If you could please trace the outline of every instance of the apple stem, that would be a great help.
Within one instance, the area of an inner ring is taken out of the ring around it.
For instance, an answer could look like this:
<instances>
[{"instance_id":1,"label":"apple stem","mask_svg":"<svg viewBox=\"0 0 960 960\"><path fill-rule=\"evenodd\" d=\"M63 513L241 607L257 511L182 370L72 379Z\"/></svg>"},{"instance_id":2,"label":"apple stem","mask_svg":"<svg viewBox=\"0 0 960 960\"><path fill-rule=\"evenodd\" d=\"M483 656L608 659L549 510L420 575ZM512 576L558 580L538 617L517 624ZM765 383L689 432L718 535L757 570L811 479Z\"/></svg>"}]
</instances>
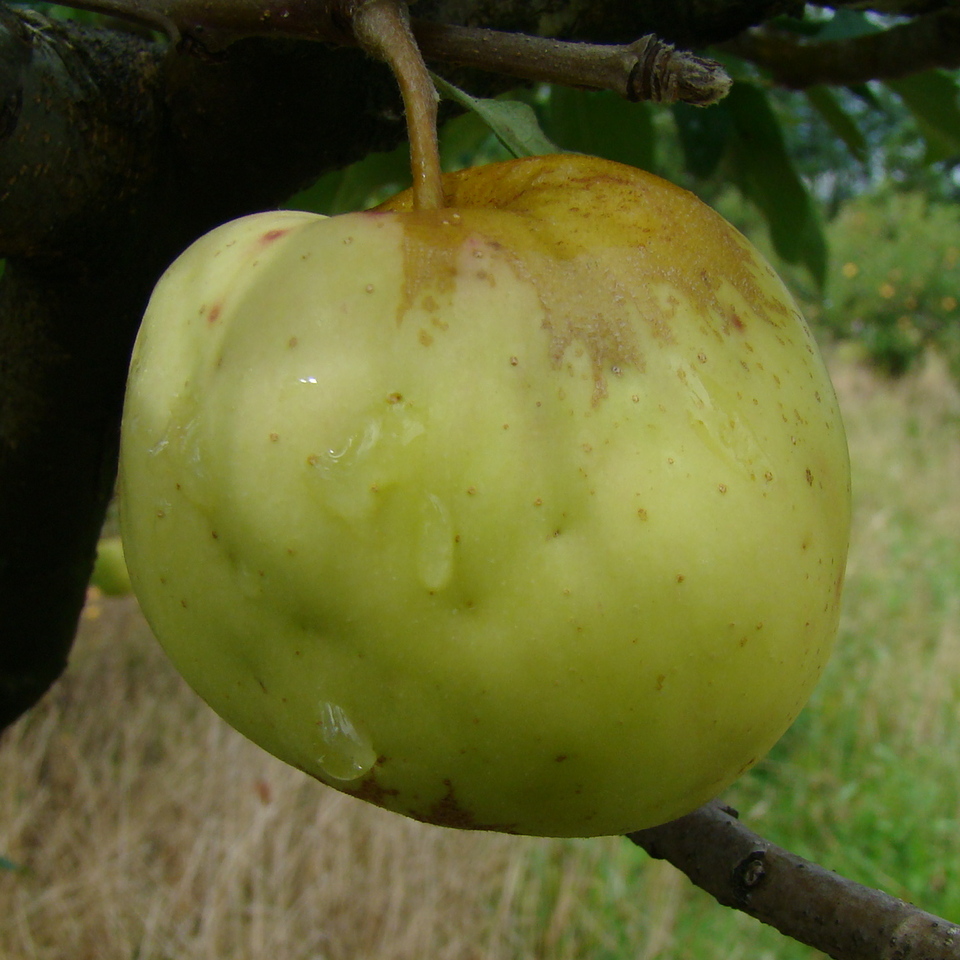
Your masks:
<instances>
[{"instance_id":1,"label":"apple stem","mask_svg":"<svg viewBox=\"0 0 960 960\"><path fill-rule=\"evenodd\" d=\"M437 131L438 96L418 45L410 28L407 6L399 0L364 0L353 10L352 27L357 41L365 51L386 62L390 67L398 83L404 104L410 145L414 206L418 210L440 210L444 204Z\"/></svg>"}]
</instances>

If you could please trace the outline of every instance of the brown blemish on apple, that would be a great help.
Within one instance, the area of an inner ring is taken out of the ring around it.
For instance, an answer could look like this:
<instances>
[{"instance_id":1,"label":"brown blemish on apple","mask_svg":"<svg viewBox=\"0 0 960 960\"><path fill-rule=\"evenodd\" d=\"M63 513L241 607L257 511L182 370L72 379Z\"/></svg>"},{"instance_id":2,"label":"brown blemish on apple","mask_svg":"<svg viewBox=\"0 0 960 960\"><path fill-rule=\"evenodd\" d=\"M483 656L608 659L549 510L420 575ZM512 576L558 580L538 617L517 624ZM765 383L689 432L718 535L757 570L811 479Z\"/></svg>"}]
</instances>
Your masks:
<instances>
[{"instance_id":1,"label":"brown blemish on apple","mask_svg":"<svg viewBox=\"0 0 960 960\"><path fill-rule=\"evenodd\" d=\"M414 819L426 823L454 828L478 831L491 831L511 834L517 832L518 824L487 824L478 821L473 813L460 805L452 783L448 778L442 781L446 793L441 798L425 811L411 810L405 812Z\"/></svg>"},{"instance_id":2,"label":"brown blemish on apple","mask_svg":"<svg viewBox=\"0 0 960 960\"><path fill-rule=\"evenodd\" d=\"M731 310L728 316L728 323L724 330L725 333L729 333L731 329L737 332L744 332L746 325L736 310Z\"/></svg>"},{"instance_id":3,"label":"brown blemish on apple","mask_svg":"<svg viewBox=\"0 0 960 960\"><path fill-rule=\"evenodd\" d=\"M754 757L744 763L738 770L737 777L738 777L745 773L750 769L756 764L758 758ZM790 724L792 724L794 718L790 719Z\"/></svg>"},{"instance_id":4,"label":"brown blemish on apple","mask_svg":"<svg viewBox=\"0 0 960 960\"><path fill-rule=\"evenodd\" d=\"M441 302L453 292L457 271L456 259L466 235L461 223L443 222L444 211L421 211L406 213L401 220L403 232L404 280L403 295L397 309L397 325L401 324L404 317L421 295L423 308L431 312L439 310Z\"/></svg>"},{"instance_id":5,"label":"brown blemish on apple","mask_svg":"<svg viewBox=\"0 0 960 960\"><path fill-rule=\"evenodd\" d=\"M733 303L743 302L763 321L781 329L790 319L792 308L763 289L766 278L744 240L725 221L689 193L642 171L590 158L551 156L483 166L446 175L443 186L450 208L439 212L413 211L411 193L400 194L378 209L399 215L403 231L404 293L397 314L398 324L424 290L443 300L453 292L461 255L507 261L520 282L532 285L542 306L541 326L548 338L548 354L555 367L562 368L566 354L574 344L585 349L592 369L594 405L608 395L607 374L614 367L644 372L644 355L656 346L672 342L676 311L686 303L699 313L711 334L718 339L743 331L745 325ZM570 204L571 192L589 198L589 203Z\"/></svg>"},{"instance_id":6,"label":"brown blemish on apple","mask_svg":"<svg viewBox=\"0 0 960 960\"><path fill-rule=\"evenodd\" d=\"M215 323L218 319L222 311L222 302L217 302L211 306L207 314L207 322L211 324Z\"/></svg>"},{"instance_id":7,"label":"brown blemish on apple","mask_svg":"<svg viewBox=\"0 0 960 960\"><path fill-rule=\"evenodd\" d=\"M341 785L340 789L359 799L369 802L380 807L395 808L395 804L391 803L391 799L399 796L399 790L382 786L377 780L376 771L376 766L380 766L386 758L378 758L374 770L356 784Z\"/></svg>"},{"instance_id":8,"label":"brown blemish on apple","mask_svg":"<svg viewBox=\"0 0 960 960\"><path fill-rule=\"evenodd\" d=\"M285 228L281 229L273 229L263 234L260 238L260 243L263 245L268 245L276 241L290 232L290 228Z\"/></svg>"}]
</instances>

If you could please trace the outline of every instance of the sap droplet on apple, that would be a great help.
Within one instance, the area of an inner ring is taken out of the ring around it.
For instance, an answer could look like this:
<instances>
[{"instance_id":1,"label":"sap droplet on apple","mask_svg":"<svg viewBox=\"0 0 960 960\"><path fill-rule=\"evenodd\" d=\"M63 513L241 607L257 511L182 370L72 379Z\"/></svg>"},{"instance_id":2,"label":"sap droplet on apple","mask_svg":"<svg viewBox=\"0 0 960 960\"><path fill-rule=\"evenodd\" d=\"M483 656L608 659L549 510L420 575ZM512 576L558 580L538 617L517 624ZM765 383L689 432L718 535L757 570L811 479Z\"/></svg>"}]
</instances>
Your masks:
<instances>
[{"instance_id":1,"label":"sap droplet on apple","mask_svg":"<svg viewBox=\"0 0 960 960\"><path fill-rule=\"evenodd\" d=\"M748 422L738 411L740 404L729 388L714 378L702 373L697 373L692 366L678 367L678 376L690 392L691 407L687 410L691 426L708 448L740 466L744 473L754 476L761 475L772 468L761 442Z\"/></svg>"},{"instance_id":2,"label":"sap droplet on apple","mask_svg":"<svg viewBox=\"0 0 960 960\"><path fill-rule=\"evenodd\" d=\"M455 537L452 520L449 511L440 498L433 494L427 494L421 510L421 521L417 546L416 566L418 578L425 588L432 592L442 589L450 580L453 572Z\"/></svg>"},{"instance_id":3,"label":"sap droplet on apple","mask_svg":"<svg viewBox=\"0 0 960 960\"><path fill-rule=\"evenodd\" d=\"M307 457L306 463L312 474L322 481L316 492L325 508L350 521L357 521L368 513L372 506L367 489L369 482L362 473L366 455L378 445L381 435L381 425L376 419L370 419L362 431Z\"/></svg>"},{"instance_id":4,"label":"sap droplet on apple","mask_svg":"<svg viewBox=\"0 0 960 960\"><path fill-rule=\"evenodd\" d=\"M346 520L355 521L374 510L374 499L370 491L389 485L405 470L405 448L427 431L424 424L410 414L398 403L386 412L366 419L361 430L309 456L306 462L315 475L324 481L314 489L324 506Z\"/></svg>"},{"instance_id":5,"label":"sap droplet on apple","mask_svg":"<svg viewBox=\"0 0 960 960\"><path fill-rule=\"evenodd\" d=\"M344 443L335 448L329 448L320 454L317 465L326 476L333 476L336 470L352 466L374 448L381 436L381 424L375 420L369 420L361 435L349 437Z\"/></svg>"},{"instance_id":6,"label":"sap droplet on apple","mask_svg":"<svg viewBox=\"0 0 960 960\"><path fill-rule=\"evenodd\" d=\"M204 440L202 433L203 423L198 402L193 396L179 396L171 407L168 429L152 451L155 456L168 455L179 460L185 470L178 478L184 495L197 506L208 511L216 506L216 498L209 491L208 476L203 452Z\"/></svg>"},{"instance_id":7,"label":"sap droplet on apple","mask_svg":"<svg viewBox=\"0 0 960 960\"><path fill-rule=\"evenodd\" d=\"M317 762L323 774L337 780L352 781L364 776L375 764L377 757L369 742L359 731L341 707L330 702L322 701L320 707L320 717L318 725L320 731L321 749Z\"/></svg>"}]
</instances>

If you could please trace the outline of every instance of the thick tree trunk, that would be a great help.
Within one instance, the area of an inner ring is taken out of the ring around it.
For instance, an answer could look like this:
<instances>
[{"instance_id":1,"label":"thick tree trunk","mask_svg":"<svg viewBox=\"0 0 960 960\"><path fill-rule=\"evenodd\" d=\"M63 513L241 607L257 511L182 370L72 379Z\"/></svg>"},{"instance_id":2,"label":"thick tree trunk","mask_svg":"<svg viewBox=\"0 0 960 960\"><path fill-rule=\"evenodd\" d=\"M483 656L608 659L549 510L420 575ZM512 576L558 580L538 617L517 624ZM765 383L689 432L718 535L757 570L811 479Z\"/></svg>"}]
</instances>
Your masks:
<instances>
[{"instance_id":1,"label":"thick tree trunk","mask_svg":"<svg viewBox=\"0 0 960 960\"><path fill-rule=\"evenodd\" d=\"M110 42L76 29L7 18L7 46L18 58L22 73L6 91L8 135L0 152L0 250L8 259L0 296L0 729L30 707L62 671L82 605L99 531L112 488L127 357L150 290L165 266L197 235L234 216L275 205L325 169L346 164L372 150L392 147L403 134L392 78L354 50L328 50L316 44L239 42L222 60L166 53L144 42Z\"/></svg>"}]
</instances>

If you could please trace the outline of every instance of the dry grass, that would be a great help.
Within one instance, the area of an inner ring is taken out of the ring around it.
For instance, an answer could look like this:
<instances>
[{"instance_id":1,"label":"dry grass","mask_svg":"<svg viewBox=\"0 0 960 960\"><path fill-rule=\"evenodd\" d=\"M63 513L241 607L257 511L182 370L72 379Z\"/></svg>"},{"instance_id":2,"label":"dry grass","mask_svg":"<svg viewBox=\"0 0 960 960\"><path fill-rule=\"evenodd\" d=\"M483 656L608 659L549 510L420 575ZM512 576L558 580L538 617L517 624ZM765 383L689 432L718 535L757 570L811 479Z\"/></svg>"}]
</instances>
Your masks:
<instances>
[{"instance_id":1,"label":"dry grass","mask_svg":"<svg viewBox=\"0 0 960 960\"><path fill-rule=\"evenodd\" d=\"M0 867L0 959L7 960L512 960L519 958L615 960L723 960L807 957L814 955L711 903L668 865L652 863L622 840L546 841L450 831L416 824L333 792L265 755L223 725L179 680L150 636L132 601L91 600L69 671L47 698L0 741L0 854L25 867L20 873ZM827 718L848 700L850 742L868 753L877 742L901 744L924 737L943 748L959 729L954 701L960 682L960 561L943 544L960 542L960 400L936 368L889 389L863 369L844 364L835 377L847 414L857 487L857 520L844 634L868 638L841 654L816 708ZM753 812L763 822L779 803L762 795ZM814 743L826 753L835 736L821 730Z\"/></svg>"},{"instance_id":2,"label":"dry grass","mask_svg":"<svg viewBox=\"0 0 960 960\"><path fill-rule=\"evenodd\" d=\"M842 637L869 634L871 641L867 658L860 642L841 643L841 665L854 666L857 683L851 687L867 715L859 730L864 748L872 741L896 745L940 743L946 750L956 730L957 711L943 708L960 700L960 395L942 363L931 357L916 375L880 387L869 370L852 364L836 371L834 378L846 410L855 497L855 512ZM912 703L914 710L889 709L891 704Z\"/></svg>"},{"instance_id":3,"label":"dry grass","mask_svg":"<svg viewBox=\"0 0 960 960\"><path fill-rule=\"evenodd\" d=\"M0 851L27 870L0 872L0 956L5 960L205 960L332 960L578 956L564 942L571 918L588 894L602 859L623 842L614 839L593 844L512 838L431 828L376 809L321 786L265 754L224 725L182 684L149 634L133 602L93 599L88 607L69 672L41 705L7 734L0 752Z\"/></svg>"},{"instance_id":4,"label":"dry grass","mask_svg":"<svg viewBox=\"0 0 960 960\"><path fill-rule=\"evenodd\" d=\"M499 956L498 942L511 940L525 910L523 884L527 855L543 843L429 828L386 813L331 791L267 756L224 725L187 690L153 642L131 601L93 603L67 677L33 714L10 734L0 755L0 849L30 872L0 874L0 955L7 960L101 960L219 958L238 960ZM570 899L567 890L555 902L561 915Z\"/></svg>"}]
</instances>

